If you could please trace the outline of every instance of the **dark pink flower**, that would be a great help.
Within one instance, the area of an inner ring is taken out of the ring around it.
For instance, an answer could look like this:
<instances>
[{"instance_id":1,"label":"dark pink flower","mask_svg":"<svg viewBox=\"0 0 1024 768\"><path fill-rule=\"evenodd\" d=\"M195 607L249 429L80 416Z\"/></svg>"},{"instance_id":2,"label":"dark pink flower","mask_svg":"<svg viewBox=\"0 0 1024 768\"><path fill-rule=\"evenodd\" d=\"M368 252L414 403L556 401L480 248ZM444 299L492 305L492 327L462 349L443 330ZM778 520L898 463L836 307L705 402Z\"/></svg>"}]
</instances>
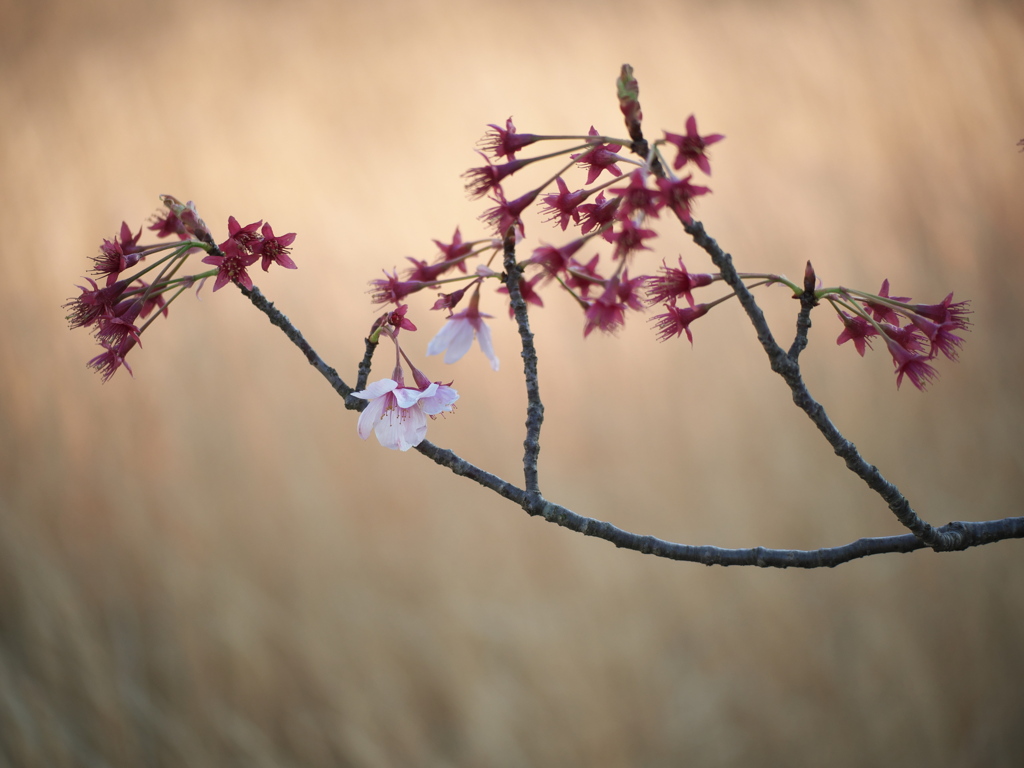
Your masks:
<instances>
[{"instance_id":1,"label":"dark pink flower","mask_svg":"<svg viewBox=\"0 0 1024 768\"><path fill-rule=\"evenodd\" d=\"M639 226L630 219L619 220L609 239L615 246L614 258L622 258L637 250L650 250L649 246L644 245L644 240L658 236L654 230L644 229Z\"/></svg>"},{"instance_id":2,"label":"dark pink flower","mask_svg":"<svg viewBox=\"0 0 1024 768\"><path fill-rule=\"evenodd\" d=\"M503 238L511 227L516 227L520 235L524 234L524 227L520 217L522 213L538 196L540 189L535 189L511 201L507 201L500 186L495 188L495 193L492 198L498 205L486 211L480 218L495 228L498 236Z\"/></svg>"},{"instance_id":3,"label":"dark pink flower","mask_svg":"<svg viewBox=\"0 0 1024 768\"><path fill-rule=\"evenodd\" d=\"M479 145L485 152L489 152L497 158L505 157L509 160L513 160L516 152L525 147L539 140L539 136L532 134L518 134L510 116L506 122L506 127L503 129L493 124L488 125L494 130L486 133Z\"/></svg>"},{"instance_id":4,"label":"dark pink flower","mask_svg":"<svg viewBox=\"0 0 1024 768\"><path fill-rule=\"evenodd\" d=\"M390 274L384 271L386 279L376 279L369 282L372 303L393 303L397 304L406 296L429 286L431 283L420 281L399 281L397 271Z\"/></svg>"},{"instance_id":5,"label":"dark pink flower","mask_svg":"<svg viewBox=\"0 0 1024 768\"><path fill-rule=\"evenodd\" d=\"M561 274L568 266L572 258L588 239L586 238L579 238L559 247L548 245L543 245L535 249L531 257L531 262L542 266L551 275Z\"/></svg>"},{"instance_id":6,"label":"dark pink flower","mask_svg":"<svg viewBox=\"0 0 1024 768\"><path fill-rule=\"evenodd\" d=\"M909 317L913 325L929 340L931 347L930 357L934 356L941 352L950 360L956 361L958 357L958 350L964 341L962 337L955 335L952 331L958 329L952 320L940 323L935 323L923 316L912 313Z\"/></svg>"},{"instance_id":7,"label":"dark pink flower","mask_svg":"<svg viewBox=\"0 0 1024 768\"><path fill-rule=\"evenodd\" d=\"M937 372L929 362L933 358L909 351L894 340L886 338L887 346L893 358L897 376L897 387L899 388L904 376L908 377L914 386L923 391L929 383L937 377Z\"/></svg>"},{"instance_id":8,"label":"dark pink flower","mask_svg":"<svg viewBox=\"0 0 1024 768\"><path fill-rule=\"evenodd\" d=\"M725 138L722 134L715 134L704 136L700 136L697 130L695 116L691 115L686 122L687 135L681 135L665 132L665 140L678 148L678 153L673 163L673 167L676 171L688 162L693 162L707 175L712 174L706 152L707 147Z\"/></svg>"},{"instance_id":9,"label":"dark pink flower","mask_svg":"<svg viewBox=\"0 0 1024 768\"><path fill-rule=\"evenodd\" d=\"M617 177L623 174L616 164L618 160L616 153L622 149L620 144L606 144L598 142L584 152L569 155L580 165L589 169L586 184L592 184L604 170ZM592 125L589 132L589 136L601 136Z\"/></svg>"},{"instance_id":10,"label":"dark pink flower","mask_svg":"<svg viewBox=\"0 0 1024 768\"><path fill-rule=\"evenodd\" d=\"M477 199L494 190L507 177L531 162L531 160L515 160L499 165L493 165L488 161L487 165L470 169L462 175L466 180L465 188L471 199Z\"/></svg>"},{"instance_id":11,"label":"dark pink flower","mask_svg":"<svg viewBox=\"0 0 1024 768\"><path fill-rule=\"evenodd\" d=\"M104 239L103 243L100 247L100 255L93 258L94 263L93 274L106 275L108 286L116 281L118 276L121 272L134 266L143 256L145 249L137 245L142 232L141 226L138 233L133 235L126 222L122 222L119 237L115 236L113 241Z\"/></svg>"},{"instance_id":12,"label":"dark pink flower","mask_svg":"<svg viewBox=\"0 0 1024 768\"><path fill-rule=\"evenodd\" d=\"M606 200L603 192L599 192L593 203L585 204L578 207L581 217L581 233L585 235L594 229L599 229L614 221L621 200L616 197ZM602 237L609 242L613 242L611 229L609 228L602 233Z\"/></svg>"},{"instance_id":13,"label":"dark pink flower","mask_svg":"<svg viewBox=\"0 0 1024 768\"><path fill-rule=\"evenodd\" d=\"M863 358L866 348L870 348L869 338L878 335L878 331L872 323L862 316L858 315L852 316L840 310L839 315L845 327L843 331L836 340L836 344L839 345L852 340L857 351Z\"/></svg>"},{"instance_id":14,"label":"dark pink flower","mask_svg":"<svg viewBox=\"0 0 1024 768\"><path fill-rule=\"evenodd\" d=\"M944 324L949 323L954 328L961 330L967 330L971 324L965 317L973 312L968 308L970 301L952 303L953 293L950 293L941 303L931 305L917 304L910 307L913 311L937 323Z\"/></svg>"},{"instance_id":15,"label":"dark pink flower","mask_svg":"<svg viewBox=\"0 0 1024 768\"><path fill-rule=\"evenodd\" d=\"M683 178L674 180L665 178L658 178L657 183L663 203L677 214L679 218L687 223L692 223L691 212L693 199L710 192L709 188L690 184L691 174Z\"/></svg>"},{"instance_id":16,"label":"dark pink flower","mask_svg":"<svg viewBox=\"0 0 1024 768\"><path fill-rule=\"evenodd\" d=\"M613 333L624 324L626 308L640 309L642 305L639 296L639 291L646 277L640 277L630 280L626 271L621 280L617 276L608 280L601 296L591 302L585 313L586 321L584 329L585 338L596 328L607 333Z\"/></svg>"},{"instance_id":17,"label":"dark pink flower","mask_svg":"<svg viewBox=\"0 0 1024 768\"><path fill-rule=\"evenodd\" d=\"M454 292L447 294L443 293L439 293L439 298L431 308L433 310L448 310L450 318L452 311L460 302L469 288L477 284L475 280L474 283Z\"/></svg>"},{"instance_id":18,"label":"dark pink flower","mask_svg":"<svg viewBox=\"0 0 1024 768\"><path fill-rule=\"evenodd\" d=\"M80 286L81 294L69 300L63 307L68 310L67 318L70 329L91 326L101 314L109 310L119 302L132 280L128 279L121 280L100 289L94 280L85 278L90 283L91 288Z\"/></svg>"},{"instance_id":19,"label":"dark pink flower","mask_svg":"<svg viewBox=\"0 0 1024 768\"><path fill-rule=\"evenodd\" d=\"M884 303L867 301L865 303L869 311L876 321L890 323L894 325L900 325L900 318L896 309ZM880 298L889 299L896 302L908 302L910 297L890 297L889 292L889 281L885 278L877 295Z\"/></svg>"},{"instance_id":20,"label":"dark pink flower","mask_svg":"<svg viewBox=\"0 0 1024 768\"><path fill-rule=\"evenodd\" d=\"M296 237L296 233L290 233L283 235L275 235L270 224L266 223L262 228L262 239L257 243L253 252L262 259L262 270L268 271L270 264L275 263L287 269L297 269L296 265L289 255L290 248Z\"/></svg>"},{"instance_id":21,"label":"dark pink flower","mask_svg":"<svg viewBox=\"0 0 1024 768\"><path fill-rule=\"evenodd\" d=\"M625 187L612 187L609 192L618 194L621 200L617 216L622 219L631 218L638 212L648 216L659 217L659 211L665 204L664 198L658 191L647 187L648 174L645 169L639 168L629 174L630 183Z\"/></svg>"},{"instance_id":22,"label":"dark pink flower","mask_svg":"<svg viewBox=\"0 0 1024 768\"><path fill-rule=\"evenodd\" d=\"M552 221L558 218L558 223L563 232L567 227L570 217L575 223L580 224L580 212L576 209L590 195L584 188L571 193L560 175L555 179L559 190L557 194L544 195L542 212L549 215L544 221Z\"/></svg>"},{"instance_id":23,"label":"dark pink flower","mask_svg":"<svg viewBox=\"0 0 1024 768\"><path fill-rule=\"evenodd\" d=\"M247 272L247 267L252 265L257 259L257 255L245 253L235 241L229 238L220 247L223 255L210 254L203 258L202 262L219 267L213 290L215 292L230 282L236 282L249 290L253 289L253 283Z\"/></svg>"},{"instance_id":24,"label":"dark pink flower","mask_svg":"<svg viewBox=\"0 0 1024 768\"><path fill-rule=\"evenodd\" d=\"M248 254L253 254L261 240L261 234L257 231L263 223L261 220L242 227L233 216L229 216L228 225L228 229L229 239L234 240L242 252ZM223 250L224 247L222 243L219 247Z\"/></svg>"},{"instance_id":25,"label":"dark pink flower","mask_svg":"<svg viewBox=\"0 0 1024 768\"><path fill-rule=\"evenodd\" d=\"M680 308L673 304L667 305L665 313L654 316L651 320L655 325L659 341L664 341L674 336L678 336L685 332L692 345L693 339L689 326L693 321L707 313L709 309L708 304L702 304Z\"/></svg>"},{"instance_id":26,"label":"dark pink flower","mask_svg":"<svg viewBox=\"0 0 1024 768\"><path fill-rule=\"evenodd\" d=\"M679 268L670 268L665 265L664 260L658 275L647 278L646 287L648 305L663 303L668 303L674 306L679 297L684 297L690 306L694 307L694 300L691 293L693 289L709 285L716 279L715 275L703 273L690 274L679 256Z\"/></svg>"},{"instance_id":27,"label":"dark pink flower","mask_svg":"<svg viewBox=\"0 0 1024 768\"><path fill-rule=\"evenodd\" d=\"M119 347L126 338L131 338L141 345L139 337L140 330L135 324L143 304L139 298L129 298L108 309L97 318L96 339L102 344L112 347Z\"/></svg>"},{"instance_id":28,"label":"dark pink flower","mask_svg":"<svg viewBox=\"0 0 1024 768\"><path fill-rule=\"evenodd\" d=\"M585 266L574 259L571 260L566 270L565 282L568 287L576 291L583 299L588 299L591 288L604 284L604 278L596 272L596 268L600 258L599 254L595 254Z\"/></svg>"},{"instance_id":29,"label":"dark pink flower","mask_svg":"<svg viewBox=\"0 0 1024 768\"><path fill-rule=\"evenodd\" d=\"M107 343L100 343L105 351L88 362L87 366L100 373L103 382L107 382L121 365L133 376L132 369L125 359L126 355L137 343L134 338L128 337L117 346L113 346Z\"/></svg>"}]
</instances>

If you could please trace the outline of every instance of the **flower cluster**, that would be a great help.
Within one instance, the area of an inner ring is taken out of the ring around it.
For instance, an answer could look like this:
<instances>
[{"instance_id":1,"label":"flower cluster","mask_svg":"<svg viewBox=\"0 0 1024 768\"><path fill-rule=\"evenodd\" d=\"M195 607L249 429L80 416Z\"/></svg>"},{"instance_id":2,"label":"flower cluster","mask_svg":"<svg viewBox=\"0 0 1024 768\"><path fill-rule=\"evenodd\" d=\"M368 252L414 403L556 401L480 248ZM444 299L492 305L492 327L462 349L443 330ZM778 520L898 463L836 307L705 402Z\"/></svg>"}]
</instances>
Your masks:
<instances>
[{"instance_id":1,"label":"flower cluster","mask_svg":"<svg viewBox=\"0 0 1024 768\"><path fill-rule=\"evenodd\" d=\"M956 333L969 330L971 324L967 317L971 312L968 301L954 302L952 292L938 304L911 303L910 297L894 297L889 295L889 281L884 280L878 293L872 294L847 288L833 288L817 291L816 296L828 298L845 328L837 339L837 345L852 341L857 352L863 357L873 338L883 340L894 361L898 388L905 376L921 391L937 374L932 362L940 353L951 360L956 361L964 338Z\"/></svg>"},{"instance_id":2,"label":"flower cluster","mask_svg":"<svg viewBox=\"0 0 1024 768\"><path fill-rule=\"evenodd\" d=\"M694 114L685 119L685 132L666 132L652 143L643 138L639 88L628 64L617 82L620 106L629 138L607 136L591 125L586 134L552 135L519 132L510 116L503 125L492 124L478 146L485 163L464 173L470 199L488 198L492 204L480 217L490 236L466 242L457 228L450 244L434 240L441 254L431 263L409 257L413 265L400 275L397 269L370 283L373 302L399 304L416 292L461 282L459 289L441 293L432 309L448 311L448 321L427 346L427 355L443 354L446 364L460 360L476 340L496 371L498 362L481 306L484 281L504 277L491 269L496 259L501 266L506 242L513 237L519 252L526 237L526 210L536 207L540 220L566 235L561 243L538 242L517 265L526 272L518 287L524 302L543 308L543 292L554 287L570 296L581 310L584 338L596 330L614 334L633 313L661 307L650 320L659 342L684 335L693 343L691 324L736 294L735 289L697 304L694 290L724 284L721 273L690 273L680 255L676 266L644 267L645 252L651 252L661 224L673 218L686 227L692 226L695 202L711 190L694 181L694 172L710 178L712 171L709 149L724 138L720 133L701 134ZM845 328L838 342L852 341L862 356L872 337L883 338L897 366L897 387L906 376L920 389L937 374L931 363L940 352L953 360L963 340L957 333L967 330L967 302L952 303L952 294L940 305L909 304L909 299L888 296L887 282L877 295L842 289L814 290L813 269L802 287L775 273L736 273L747 290L767 285L785 285L797 298L813 292L812 306L825 297L834 305ZM537 185L512 195L506 185L523 177L524 170L554 159L562 165ZM525 158L519 153L542 144L562 147ZM453 312L468 291L471 295L467 310ZM472 272L466 264L475 258L483 262ZM574 185L571 172L582 176ZM496 292L509 293L504 284Z\"/></svg>"},{"instance_id":3,"label":"flower cluster","mask_svg":"<svg viewBox=\"0 0 1024 768\"><path fill-rule=\"evenodd\" d=\"M215 276L214 291L232 281L251 289L253 284L245 268L261 259L264 271L273 263L289 269L297 268L288 253L296 234L275 235L271 226L260 221L243 227L232 217L228 219L228 239L217 246L210 230L199 216L192 201L183 204L171 195L162 195L167 211L157 216L150 229L158 239L175 238L172 242L141 244L142 226L134 235L127 223L122 223L120 231L112 240L104 240L90 272L98 279L86 277L89 286L79 286L81 293L64 304L70 328L89 328L104 351L87 363L106 381L122 366L132 373L126 357L136 346L141 347L141 335L159 315L168 316L168 306L183 292L197 283L201 287L207 278ZM177 276L189 256L195 253L208 254L201 260L217 268L203 273ZM156 270L154 277L142 279Z\"/></svg>"},{"instance_id":4,"label":"flower cluster","mask_svg":"<svg viewBox=\"0 0 1024 768\"><path fill-rule=\"evenodd\" d=\"M525 236L524 214L532 207L559 232L575 231L568 241L557 246L540 241L519 267L530 271L518 285L526 303L544 307L542 292L553 286L569 295L581 309L585 338L595 330L612 333L623 327L629 314L643 311L655 303L665 302L666 314L654 319L661 339L686 332L691 339L689 324L717 302L694 309L690 290L716 280L718 276L699 276L676 292L677 275L666 267L656 276L637 264L638 254L649 250L658 233L654 225L666 211L688 224L695 201L711 190L694 182L690 167L708 177L711 172L708 148L725 138L719 134L700 134L694 115L685 120L685 133L666 133L648 147L640 131L641 114L636 83L627 66L619 83L620 106L631 138L605 136L592 125L585 134L555 135L519 133L511 117L502 125L492 124L479 145L485 164L466 171L466 190L472 199L488 197L492 205L479 217L490 231L489 236L465 243L458 228L450 244L434 240L441 253L432 263L409 257L412 266L371 281L372 302L402 304L409 295L425 289L440 289L448 283L463 283L461 289L443 293L433 308L448 311L448 321L427 347L427 355L442 354L449 364L461 358L476 339L495 371L499 367L485 319L492 317L479 309L485 280L503 277L491 267L501 263L504 242L511 233L520 242ZM507 184L529 168L560 157L563 166L542 183L514 196L507 194ZM520 151L543 144L562 147L530 157L518 157ZM452 313L468 291L471 296L468 309ZM685 297L691 306L684 312L675 305L678 297ZM573 169L579 169L582 185L572 185ZM466 267L473 258L482 262L474 272ZM621 154L627 146L634 156ZM502 285L497 292L509 293Z\"/></svg>"}]
</instances>

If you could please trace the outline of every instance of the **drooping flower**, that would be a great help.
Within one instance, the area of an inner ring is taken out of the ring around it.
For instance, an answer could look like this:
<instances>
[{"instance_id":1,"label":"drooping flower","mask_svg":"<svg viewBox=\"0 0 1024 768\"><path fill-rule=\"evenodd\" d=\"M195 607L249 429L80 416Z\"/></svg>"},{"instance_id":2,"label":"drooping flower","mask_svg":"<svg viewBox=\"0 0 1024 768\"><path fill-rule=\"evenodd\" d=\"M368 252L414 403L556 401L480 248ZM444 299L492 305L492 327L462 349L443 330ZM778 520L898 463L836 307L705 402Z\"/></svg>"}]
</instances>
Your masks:
<instances>
[{"instance_id":1,"label":"drooping flower","mask_svg":"<svg viewBox=\"0 0 1024 768\"><path fill-rule=\"evenodd\" d=\"M489 360L493 371L499 371L499 362L492 345L490 330L483 318L493 317L479 312L479 292L475 292L471 298L467 309L452 315L447 319L446 323L429 343L425 354L429 356L445 353L444 362L450 364L462 358L472 345L474 338L478 340L481 349Z\"/></svg>"},{"instance_id":2,"label":"drooping flower","mask_svg":"<svg viewBox=\"0 0 1024 768\"><path fill-rule=\"evenodd\" d=\"M890 338L886 337L887 346L893 358L897 376L897 389L906 375L917 389L923 391L929 383L937 377L937 371L930 363L931 357L909 351L903 346Z\"/></svg>"},{"instance_id":3,"label":"drooping flower","mask_svg":"<svg viewBox=\"0 0 1024 768\"><path fill-rule=\"evenodd\" d=\"M400 369L396 369L397 379L383 379L370 383L365 390L351 393L356 397L368 400L368 405L361 413L357 423L357 434L365 441L373 431L382 446L389 449L405 451L419 444L426 437L427 423L426 416L452 410L452 405L458 398L458 393L449 386L434 382L423 388L404 387Z\"/></svg>"},{"instance_id":4,"label":"drooping flower","mask_svg":"<svg viewBox=\"0 0 1024 768\"><path fill-rule=\"evenodd\" d=\"M703 303L695 306L681 307L671 304L666 306L666 312L653 317L650 322L654 323L658 336L658 341L664 341L674 336L678 336L685 332L692 345L693 339L689 326L693 321L706 314L710 307Z\"/></svg>"},{"instance_id":5,"label":"drooping flower","mask_svg":"<svg viewBox=\"0 0 1024 768\"><path fill-rule=\"evenodd\" d=\"M711 174L710 164L706 152L707 147L725 138L722 134L715 134L700 136L697 130L695 115L691 115L686 122L687 135L682 135L665 132L665 140L678 148L678 153L673 163L673 167L676 171L688 162L694 162L706 176Z\"/></svg>"},{"instance_id":6,"label":"drooping flower","mask_svg":"<svg viewBox=\"0 0 1024 768\"><path fill-rule=\"evenodd\" d=\"M644 240L650 239L657 236L657 231L642 228L631 219L619 220L608 239L616 245L613 258L623 258L633 252L640 250L650 250L650 247L644 244Z\"/></svg>"},{"instance_id":7,"label":"drooping flower","mask_svg":"<svg viewBox=\"0 0 1024 768\"><path fill-rule=\"evenodd\" d=\"M491 164L489 160L485 166L471 168L462 175L466 180L465 188L471 199L477 199L493 190L501 183L503 179L519 170L533 160L525 159L523 160L515 160L499 165Z\"/></svg>"},{"instance_id":8,"label":"drooping flower","mask_svg":"<svg viewBox=\"0 0 1024 768\"><path fill-rule=\"evenodd\" d=\"M839 314L844 326L844 330L836 340L836 344L840 345L852 340L857 351L863 358L867 348L871 347L869 338L878 335L878 331L873 324L864 317L859 315L850 315L840 310Z\"/></svg>"},{"instance_id":9,"label":"drooping flower","mask_svg":"<svg viewBox=\"0 0 1024 768\"><path fill-rule=\"evenodd\" d=\"M912 305L911 310L937 323L950 323L952 327L961 330L967 330L972 323L966 319L966 315L973 313L969 308L970 301L952 302L953 293L950 293L941 303L929 305L921 304Z\"/></svg>"},{"instance_id":10,"label":"drooping flower","mask_svg":"<svg viewBox=\"0 0 1024 768\"><path fill-rule=\"evenodd\" d=\"M371 298L371 303L393 303L398 304L406 296L427 287L433 283L413 280L403 281L398 280L397 269L392 273L384 272L386 279L377 279L369 281Z\"/></svg>"}]
</instances>

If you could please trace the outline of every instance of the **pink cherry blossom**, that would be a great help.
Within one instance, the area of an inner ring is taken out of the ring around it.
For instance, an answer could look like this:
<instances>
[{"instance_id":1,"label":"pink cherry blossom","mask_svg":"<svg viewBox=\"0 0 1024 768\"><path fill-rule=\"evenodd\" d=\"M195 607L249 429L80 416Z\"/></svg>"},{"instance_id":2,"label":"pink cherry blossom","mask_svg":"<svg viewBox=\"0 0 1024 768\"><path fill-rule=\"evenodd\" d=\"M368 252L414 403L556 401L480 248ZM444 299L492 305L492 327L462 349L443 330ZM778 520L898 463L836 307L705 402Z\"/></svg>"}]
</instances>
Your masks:
<instances>
[{"instance_id":1,"label":"pink cherry blossom","mask_svg":"<svg viewBox=\"0 0 1024 768\"><path fill-rule=\"evenodd\" d=\"M434 382L422 389L402 386L402 382L391 379L383 379L371 383L365 390L354 392L354 396L370 401L357 421L357 433L365 441L373 431L382 446L389 449L405 451L419 444L426 437L427 423L426 417L452 410L452 405L458 398L458 393L449 386Z\"/></svg>"},{"instance_id":2,"label":"pink cherry blossom","mask_svg":"<svg viewBox=\"0 0 1024 768\"><path fill-rule=\"evenodd\" d=\"M450 364L462 358L472 345L474 338L478 340L481 349L487 357L494 371L499 371L499 361L492 346L490 330L483 318L493 317L479 312L479 294L475 293L472 297L468 308L449 317L443 327L429 343L426 352L428 356L445 353L444 362Z\"/></svg>"}]
</instances>

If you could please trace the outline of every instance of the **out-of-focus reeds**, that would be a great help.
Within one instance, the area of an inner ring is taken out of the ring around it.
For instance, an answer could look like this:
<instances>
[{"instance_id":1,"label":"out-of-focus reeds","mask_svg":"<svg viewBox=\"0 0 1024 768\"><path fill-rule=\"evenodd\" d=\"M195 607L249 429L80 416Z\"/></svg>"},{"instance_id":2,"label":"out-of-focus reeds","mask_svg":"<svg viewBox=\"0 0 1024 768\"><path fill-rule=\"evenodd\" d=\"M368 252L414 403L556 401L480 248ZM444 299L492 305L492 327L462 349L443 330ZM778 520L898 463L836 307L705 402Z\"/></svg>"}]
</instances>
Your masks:
<instances>
[{"instance_id":1,"label":"out-of-focus reeds","mask_svg":"<svg viewBox=\"0 0 1024 768\"><path fill-rule=\"evenodd\" d=\"M336 766L1015 765L1024 751L1024 567L1015 541L957 554L878 557L822 573L710 569L649 559L548 526L411 454L396 454L356 439L354 418L283 337L231 289L177 303L134 358L135 381L120 372L105 386L83 364L95 352L84 332L68 333L60 310L102 239L149 216L162 192L193 200L218 234L230 215L296 232L296 273L259 273L257 283L351 383L373 313L365 282L412 256L433 257L432 238L481 234L458 180L485 125L513 115L523 132L620 131L613 83L623 61L635 66L649 134L680 129L689 113L728 139L714 147L713 191L696 213L743 268L799 274L810 258L824 282L873 289L888 277L896 294L937 302L950 290L973 301L975 325L957 365L946 364L931 392L896 391L887 354L835 347L840 326L820 310L804 358L809 383L840 426L933 523L1019 514L1024 478L1020 278L1024 220L1024 22L1015 4L990 2L552 3L217 3L48 2L0 4L0 255L4 270L0 356L0 766ZM554 293L534 316L547 412L540 477L546 495L580 512L665 538L726 546L820 547L900 531L890 513L839 464L772 374L736 306L694 325L695 343L658 343L639 317L619 337L581 339L582 318ZM421 366L433 377L453 378L462 395L457 413L431 425L430 438L517 482L524 404L514 329L493 302L500 375L475 353L448 370L434 357ZM655 255L705 269L701 253L681 235L665 234ZM786 339L796 307L783 293L765 295L765 310ZM438 326L420 303L419 356Z\"/></svg>"}]
</instances>

